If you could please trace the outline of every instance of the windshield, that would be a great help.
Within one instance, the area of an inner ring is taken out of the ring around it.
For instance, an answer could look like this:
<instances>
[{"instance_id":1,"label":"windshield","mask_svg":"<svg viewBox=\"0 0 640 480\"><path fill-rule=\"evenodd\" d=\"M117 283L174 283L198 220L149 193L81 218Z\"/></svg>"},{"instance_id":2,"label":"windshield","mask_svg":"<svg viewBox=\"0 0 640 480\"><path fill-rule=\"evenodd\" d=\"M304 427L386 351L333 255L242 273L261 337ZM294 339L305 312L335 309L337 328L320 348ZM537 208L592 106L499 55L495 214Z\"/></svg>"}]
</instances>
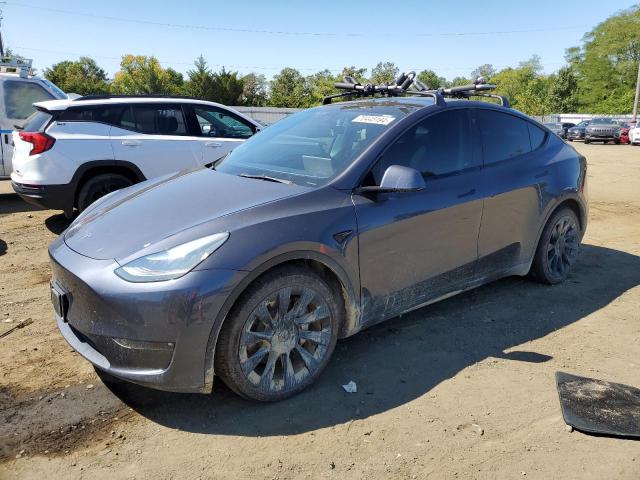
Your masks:
<instances>
[{"instance_id":1,"label":"windshield","mask_svg":"<svg viewBox=\"0 0 640 480\"><path fill-rule=\"evenodd\" d=\"M346 103L303 111L286 118L262 131L238 147L214 165L215 170L231 174L255 177L314 187L326 184L346 169L372 142L401 118L424 105L412 105L389 101L385 103L378 102Z\"/></svg>"},{"instance_id":2,"label":"windshield","mask_svg":"<svg viewBox=\"0 0 640 480\"><path fill-rule=\"evenodd\" d=\"M584 127L588 126L590 122L588 121L583 121L579 123L576 127Z\"/></svg>"}]
</instances>

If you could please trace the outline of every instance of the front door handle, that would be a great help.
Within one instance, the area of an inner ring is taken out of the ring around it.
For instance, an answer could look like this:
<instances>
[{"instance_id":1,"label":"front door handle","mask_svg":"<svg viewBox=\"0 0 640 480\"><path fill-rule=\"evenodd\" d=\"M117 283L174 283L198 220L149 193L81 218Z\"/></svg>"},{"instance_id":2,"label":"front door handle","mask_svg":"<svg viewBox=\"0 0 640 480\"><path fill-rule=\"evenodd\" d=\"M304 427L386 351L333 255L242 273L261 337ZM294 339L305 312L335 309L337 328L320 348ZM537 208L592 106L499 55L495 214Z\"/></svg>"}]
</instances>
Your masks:
<instances>
[{"instance_id":1,"label":"front door handle","mask_svg":"<svg viewBox=\"0 0 640 480\"><path fill-rule=\"evenodd\" d=\"M138 140L125 140L121 142L123 146L138 146L142 143Z\"/></svg>"},{"instance_id":2,"label":"front door handle","mask_svg":"<svg viewBox=\"0 0 640 480\"><path fill-rule=\"evenodd\" d=\"M222 143L218 142L207 142L203 145L205 145L205 147L213 148L217 148L222 146Z\"/></svg>"}]
</instances>

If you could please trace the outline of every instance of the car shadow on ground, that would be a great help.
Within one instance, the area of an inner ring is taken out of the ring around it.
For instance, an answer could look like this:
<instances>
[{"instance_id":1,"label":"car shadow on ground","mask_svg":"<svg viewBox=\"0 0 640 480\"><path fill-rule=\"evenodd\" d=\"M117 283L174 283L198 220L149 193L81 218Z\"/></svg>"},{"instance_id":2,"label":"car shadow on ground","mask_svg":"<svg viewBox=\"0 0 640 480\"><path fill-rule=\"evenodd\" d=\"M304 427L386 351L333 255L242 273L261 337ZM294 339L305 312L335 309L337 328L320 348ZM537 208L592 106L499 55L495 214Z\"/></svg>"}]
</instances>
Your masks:
<instances>
[{"instance_id":1,"label":"car shadow on ground","mask_svg":"<svg viewBox=\"0 0 640 480\"><path fill-rule=\"evenodd\" d=\"M17 195L18 194L11 193L4 193L0 195L0 214L8 214L15 213L28 212L42 210L41 208L26 202Z\"/></svg>"},{"instance_id":2,"label":"car shadow on ground","mask_svg":"<svg viewBox=\"0 0 640 480\"><path fill-rule=\"evenodd\" d=\"M69 226L73 219L68 219L65 215L61 213L61 214L52 215L45 220L45 225L48 230L54 234L59 235Z\"/></svg>"},{"instance_id":3,"label":"car shadow on ground","mask_svg":"<svg viewBox=\"0 0 640 480\"><path fill-rule=\"evenodd\" d=\"M212 395L180 394L155 391L125 383L108 385L117 396L143 416L165 426L190 432L250 436L288 435L311 431L378 414L402 405L424 395L437 385L469 366L491 357L523 362L541 363L553 358L544 352L522 351L516 347L567 326L600 309L640 283L640 257L608 248L584 245L575 271L567 282L558 286L541 285L524 278L508 278L413 312L376 326L338 343L333 359L317 383L299 395L280 403L264 404L247 401L236 396L217 379ZM352 380L357 383L357 394L347 394L340 386Z\"/></svg>"},{"instance_id":4,"label":"car shadow on ground","mask_svg":"<svg viewBox=\"0 0 640 480\"><path fill-rule=\"evenodd\" d=\"M4 255L7 251L8 247L7 248L7 244L4 240L0 239L0 256Z\"/></svg>"}]
</instances>

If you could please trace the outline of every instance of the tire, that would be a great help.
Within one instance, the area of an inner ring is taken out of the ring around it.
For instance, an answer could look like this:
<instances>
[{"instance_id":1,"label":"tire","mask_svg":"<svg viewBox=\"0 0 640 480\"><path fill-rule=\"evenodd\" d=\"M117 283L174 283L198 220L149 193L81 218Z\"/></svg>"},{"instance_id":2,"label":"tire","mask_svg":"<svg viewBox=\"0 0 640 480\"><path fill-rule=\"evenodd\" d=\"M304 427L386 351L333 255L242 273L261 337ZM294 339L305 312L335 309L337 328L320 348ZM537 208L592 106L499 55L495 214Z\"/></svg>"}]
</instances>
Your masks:
<instances>
[{"instance_id":1,"label":"tire","mask_svg":"<svg viewBox=\"0 0 640 480\"><path fill-rule=\"evenodd\" d=\"M99 174L89 179L83 184L78 193L77 200L77 209L81 212L94 202L103 196L114 191L130 186L134 183L126 177L118 174Z\"/></svg>"},{"instance_id":2,"label":"tire","mask_svg":"<svg viewBox=\"0 0 640 480\"><path fill-rule=\"evenodd\" d=\"M283 400L302 391L318 378L330 359L335 347L344 309L342 298L322 277L309 269L291 266L275 270L266 274L252 285L241 295L222 328L217 342L215 354L215 371L231 390L248 399L267 402Z\"/></svg>"},{"instance_id":3,"label":"tire","mask_svg":"<svg viewBox=\"0 0 640 480\"><path fill-rule=\"evenodd\" d=\"M581 238L580 223L575 213L569 207L563 207L553 214L546 224L538 244L531 269L531 274L539 281L549 284L556 284L564 282L568 276L577 258Z\"/></svg>"},{"instance_id":4,"label":"tire","mask_svg":"<svg viewBox=\"0 0 640 480\"><path fill-rule=\"evenodd\" d=\"M621 143L619 139L618 140L614 140L614 144L619 145Z\"/></svg>"},{"instance_id":5,"label":"tire","mask_svg":"<svg viewBox=\"0 0 640 480\"><path fill-rule=\"evenodd\" d=\"M586 139L584 141L585 144L589 144L590 142L590 140Z\"/></svg>"}]
</instances>

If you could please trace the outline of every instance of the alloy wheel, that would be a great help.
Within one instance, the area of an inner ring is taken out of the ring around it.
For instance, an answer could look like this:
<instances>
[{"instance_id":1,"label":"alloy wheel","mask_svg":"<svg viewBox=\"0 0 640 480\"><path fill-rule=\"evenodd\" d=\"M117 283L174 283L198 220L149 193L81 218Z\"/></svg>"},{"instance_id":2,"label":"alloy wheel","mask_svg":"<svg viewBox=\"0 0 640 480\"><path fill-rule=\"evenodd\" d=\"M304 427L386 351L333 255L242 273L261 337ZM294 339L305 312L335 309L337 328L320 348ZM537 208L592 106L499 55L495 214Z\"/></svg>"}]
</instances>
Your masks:
<instances>
[{"instance_id":1,"label":"alloy wheel","mask_svg":"<svg viewBox=\"0 0 640 480\"><path fill-rule=\"evenodd\" d=\"M320 368L325 357L329 352L332 336L331 312L326 302L314 289L306 287L285 287L274 292L261 301L249 316L243 327L238 352L241 370L249 382L264 393L273 392L285 393L295 389Z\"/></svg>"},{"instance_id":2,"label":"alloy wheel","mask_svg":"<svg viewBox=\"0 0 640 480\"><path fill-rule=\"evenodd\" d=\"M568 272L577 257L579 241L579 230L577 225L571 217L563 216L557 221L552 230L547 247L547 261L548 267L552 274L558 277L564 277Z\"/></svg>"}]
</instances>

